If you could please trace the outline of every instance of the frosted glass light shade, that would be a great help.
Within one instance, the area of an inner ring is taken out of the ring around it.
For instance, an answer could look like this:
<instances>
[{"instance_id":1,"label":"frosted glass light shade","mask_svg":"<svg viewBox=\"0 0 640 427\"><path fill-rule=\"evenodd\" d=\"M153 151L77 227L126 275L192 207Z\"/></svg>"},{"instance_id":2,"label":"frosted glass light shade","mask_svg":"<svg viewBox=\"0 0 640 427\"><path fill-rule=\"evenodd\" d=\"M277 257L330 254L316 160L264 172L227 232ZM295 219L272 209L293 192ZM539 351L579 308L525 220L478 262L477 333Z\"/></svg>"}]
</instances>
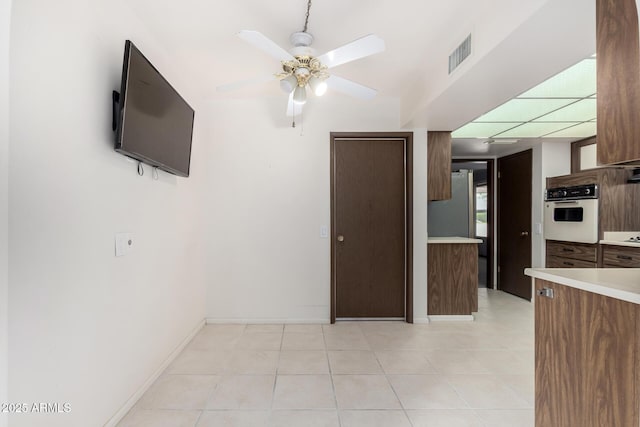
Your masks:
<instances>
[{"instance_id":1,"label":"frosted glass light shade","mask_svg":"<svg viewBox=\"0 0 640 427\"><path fill-rule=\"evenodd\" d=\"M519 123L481 123L471 122L466 125L458 129L452 133L452 138L488 138L519 125Z\"/></svg>"},{"instance_id":2,"label":"frosted glass light shade","mask_svg":"<svg viewBox=\"0 0 640 427\"><path fill-rule=\"evenodd\" d=\"M296 87L293 93L293 102L299 105L305 104L306 102L306 91L305 87L297 86Z\"/></svg>"},{"instance_id":3,"label":"frosted glass light shade","mask_svg":"<svg viewBox=\"0 0 640 427\"><path fill-rule=\"evenodd\" d=\"M327 83L324 81L316 77L311 77L309 80L309 85L311 89L316 96L322 96L327 90Z\"/></svg>"},{"instance_id":4,"label":"frosted glass light shade","mask_svg":"<svg viewBox=\"0 0 640 427\"><path fill-rule=\"evenodd\" d=\"M521 99L517 98L511 100L489 112L475 120L475 122L526 122L537 118L545 114L574 102L574 99Z\"/></svg>"},{"instance_id":5,"label":"frosted glass light shade","mask_svg":"<svg viewBox=\"0 0 640 427\"><path fill-rule=\"evenodd\" d=\"M597 116L597 100L592 98L581 100L560 109L538 118L533 122L579 122L591 120Z\"/></svg>"},{"instance_id":6,"label":"frosted glass light shade","mask_svg":"<svg viewBox=\"0 0 640 427\"><path fill-rule=\"evenodd\" d=\"M282 90L286 93L290 93L298 86L298 82L296 77L293 75L289 75L289 76L285 78L280 80L280 86Z\"/></svg>"},{"instance_id":7,"label":"frosted glass light shade","mask_svg":"<svg viewBox=\"0 0 640 427\"><path fill-rule=\"evenodd\" d=\"M572 126L574 124L568 123L532 123L526 123L497 135L495 136L498 138L537 138L562 129Z\"/></svg>"}]
</instances>

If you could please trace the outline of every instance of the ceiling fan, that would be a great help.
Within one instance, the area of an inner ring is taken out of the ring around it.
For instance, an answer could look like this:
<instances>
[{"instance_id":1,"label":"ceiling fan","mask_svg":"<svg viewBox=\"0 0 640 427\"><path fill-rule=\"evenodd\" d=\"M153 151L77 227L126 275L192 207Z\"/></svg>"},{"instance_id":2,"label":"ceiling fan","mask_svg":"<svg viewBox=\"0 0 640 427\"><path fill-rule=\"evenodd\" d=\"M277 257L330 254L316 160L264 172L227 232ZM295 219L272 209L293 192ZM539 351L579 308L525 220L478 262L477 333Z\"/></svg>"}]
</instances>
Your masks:
<instances>
[{"instance_id":1,"label":"ceiling fan","mask_svg":"<svg viewBox=\"0 0 640 427\"><path fill-rule=\"evenodd\" d=\"M281 72L216 87L218 91L223 92L234 90L249 85L265 82L276 79L280 80L280 88L290 95L287 110L287 116L295 116L301 114L302 106L306 103L308 89L318 96L322 96L328 88L360 99L372 99L377 94L376 90L330 73L328 69L384 51L386 43L379 37L372 34L363 37L316 57L315 51L311 46L315 38L307 31L311 1L308 0L307 12L303 31L291 33L290 41L293 46L289 52L258 31L244 30L237 33L241 39L277 59L281 64Z\"/></svg>"}]
</instances>

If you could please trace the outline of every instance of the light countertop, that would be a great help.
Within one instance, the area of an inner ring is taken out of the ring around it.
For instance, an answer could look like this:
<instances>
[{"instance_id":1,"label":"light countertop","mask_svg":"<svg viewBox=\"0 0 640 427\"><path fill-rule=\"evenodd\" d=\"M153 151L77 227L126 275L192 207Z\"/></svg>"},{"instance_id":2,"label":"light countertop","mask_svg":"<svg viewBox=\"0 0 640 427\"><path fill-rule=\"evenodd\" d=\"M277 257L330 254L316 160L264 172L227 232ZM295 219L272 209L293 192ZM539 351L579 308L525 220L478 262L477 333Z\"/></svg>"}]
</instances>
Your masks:
<instances>
[{"instance_id":1,"label":"light countertop","mask_svg":"<svg viewBox=\"0 0 640 427\"><path fill-rule=\"evenodd\" d=\"M640 243L628 242L621 241L605 240L600 240L599 242L600 244L611 245L622 246L640 248Z\"/></svg>"},{"instance_id":2,"label":"light countertop","mask_svg":"<svg viewBox=\"0 0 640 427\"><path fill-rule=\"evenodd\" d=\"M479 239L470 238L466 237L457 237L428 237L427 242L429 244L478 244L483 242Z\"/></svg>"},{"instance_id":3,"label":"light countertop","mask_svg":"<svg viewBox=\"0 0 640 427\"><path fill-rule=\"evenodd\" d=\"M633 303L640 304L640 268L608 268L604 269L592 268L555 268L551 269L537 268L526 268L525 274L532 277L560 284Z\"/></svg>"},{"instance_id":4,"label":"light countertop","mask_svg":"<svg viewBox=\"0 0 640 427\"><path fill-rule=\"evenodd\" d=\"M604 232L603 240L598 241L600 244L613 245L619 246L634 247L640 248L640 242L626 242L629 238L640 236L640 231L627 231L623 232Z\"/></svg>"}]
</instances>

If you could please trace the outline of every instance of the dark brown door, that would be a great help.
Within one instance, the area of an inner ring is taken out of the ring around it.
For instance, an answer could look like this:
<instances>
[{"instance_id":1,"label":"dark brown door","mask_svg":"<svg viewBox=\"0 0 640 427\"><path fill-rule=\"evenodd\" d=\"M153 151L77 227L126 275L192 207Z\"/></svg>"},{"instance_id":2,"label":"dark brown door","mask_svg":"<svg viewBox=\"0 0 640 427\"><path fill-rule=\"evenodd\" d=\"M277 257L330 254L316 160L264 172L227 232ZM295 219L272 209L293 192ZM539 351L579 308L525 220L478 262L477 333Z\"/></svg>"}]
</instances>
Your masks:
<instances>
[{"instance_id":1,"label":"dark brown door","mask_svg":"<svg viewBox=\"0 0 640 427\"><path fill-rule=\"evenodd\" d=\"M335 318L405 317L405 293L407 273L406 169L407 141L403 139L345 139L333 138L333 195L332 199L333 219L332 224L333 266L335 302Z\"/></svg>"},{"instance_id":2,"label":"dark brown door","mask_svg":"<svg viewBox=\"0 0 640 427\"><path fill-rule=\"evenodd\" d=\"M531 226L532 196L532 151L529 150L498 159L498 288L504 291L526 299L530 301L532 297L531 279L524 275L524 269L531 266Z\"/></svg>"}]
</instances>

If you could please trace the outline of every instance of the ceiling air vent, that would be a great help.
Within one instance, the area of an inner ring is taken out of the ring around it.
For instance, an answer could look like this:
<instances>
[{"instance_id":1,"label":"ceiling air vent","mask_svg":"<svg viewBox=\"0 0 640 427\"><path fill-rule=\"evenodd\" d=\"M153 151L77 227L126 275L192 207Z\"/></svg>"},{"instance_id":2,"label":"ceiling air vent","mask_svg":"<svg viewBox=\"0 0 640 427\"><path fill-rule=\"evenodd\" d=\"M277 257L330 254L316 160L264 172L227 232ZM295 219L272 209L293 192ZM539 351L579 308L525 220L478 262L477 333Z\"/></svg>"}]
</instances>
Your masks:
<instances>
[{"instance_id":1,"label":"ceiling air vent","mask_svg":"<svg viewBox=\"0 0 640 427\"><path fill-rule=\"evenodd\" d=\"M471 54L471 34L469 34L463 42L453 51L449 57L449 75Z\"/></svg>"}]
</instances>

